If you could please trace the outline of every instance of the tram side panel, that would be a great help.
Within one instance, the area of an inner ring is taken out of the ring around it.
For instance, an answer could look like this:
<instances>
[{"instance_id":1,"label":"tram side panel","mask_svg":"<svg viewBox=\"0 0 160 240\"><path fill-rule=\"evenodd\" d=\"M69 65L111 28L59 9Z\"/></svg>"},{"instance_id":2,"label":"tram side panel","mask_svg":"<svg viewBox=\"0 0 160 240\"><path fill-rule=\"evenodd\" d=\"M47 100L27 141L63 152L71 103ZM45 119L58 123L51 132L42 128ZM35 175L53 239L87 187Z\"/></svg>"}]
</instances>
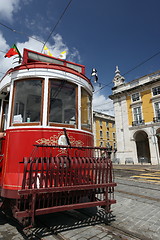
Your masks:
<instances>
[{"instance_id":1,"label":"tram side panel","mask_svg":"<svg viewBox=\"0 0 160 240\"><path fill-rule=\"evenodd\" d=\"M3 197L14 198L18 198L17 190L20 190L22 187L23 171L24 166L22 163L24 157L33 157L31 158L46 156L52 154L53 157L58 156L67 156L69 150L61 148L57 149L49 148L44 153L43 148L37 148L33 145L66 145L64 141L65 137L63 129L56 130L56 129L45 130L43 129L18 129L10 130L6 130L6 134L4 152L3 166L2 175L2 190L1 194ZM93 138L92 134L85 132L71 130L67 130L67 134L70 142L72 146L80 147L87 146L93 146ZM74 157L75 151L69 152L71 157ZM81 156L85 156L86 151L81 151Z\"/></svg>"}]
</instances>

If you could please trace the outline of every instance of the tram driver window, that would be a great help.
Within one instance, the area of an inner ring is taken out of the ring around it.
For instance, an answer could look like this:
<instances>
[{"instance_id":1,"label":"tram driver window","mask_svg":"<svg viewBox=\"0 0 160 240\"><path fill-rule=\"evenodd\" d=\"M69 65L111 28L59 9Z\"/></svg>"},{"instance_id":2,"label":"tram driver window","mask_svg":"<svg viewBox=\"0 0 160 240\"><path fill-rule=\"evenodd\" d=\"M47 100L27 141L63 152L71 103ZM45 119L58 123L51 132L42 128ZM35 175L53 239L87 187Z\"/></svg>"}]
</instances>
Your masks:
<instances>
[{"instance_id":1,"label":"tram driver window","mask_svg":"<svg viewBox=\"0 0 160 240\"><path fill-rule=\"evenodd\" d=\"M9 97L10 96L9 92L5 91L4 90L5 95L5 97L3 93L3 99L2 97L1 102L0 107L1 105L0 112L0 131L2 131L2 132L6 130L7 126L8 118L8 113Z\"/></svg>"},{"instance_id":2,"label":"tram driver window","mask_svg":"<svg viewBox=\"0 0 160 240\"><path fill-rule=\"evenodd\" d=\"M41 106L42 86L42 81L40 80L21 80L23 81L19 81L15 82L14 98L13 109L13 114L12 123L15 124L35 122L40 122Z\"/></svg>"},{"instance_id":3,"label":"tram driver window","mask_svg":"<svg viewBox=\"0 0 160 240\"><path fill-rule=\"evenodd\" d=\"M75 125L76 123L76 86L72 84L62 80L61 81L55 80L50 80L50 96L49 115L49 122L52 123L66 124Z\"/></svg>"}]
</instances>

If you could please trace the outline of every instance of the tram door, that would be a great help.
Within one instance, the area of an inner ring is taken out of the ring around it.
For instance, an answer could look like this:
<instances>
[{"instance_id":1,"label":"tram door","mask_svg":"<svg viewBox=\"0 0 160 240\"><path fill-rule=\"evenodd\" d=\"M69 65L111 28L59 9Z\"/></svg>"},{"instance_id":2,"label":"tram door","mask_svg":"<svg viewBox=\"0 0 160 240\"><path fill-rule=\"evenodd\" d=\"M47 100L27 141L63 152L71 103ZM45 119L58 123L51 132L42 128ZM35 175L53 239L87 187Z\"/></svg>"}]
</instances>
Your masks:
<instances>
[{"instance_id":1,"label":"tram door","mask_svg":"<svg viewBox=\"0 0 160 240\"><path fill-rule=\"evenodd\" d=\"M4 147L2 147L4 140L4 133L7 127L8 114L9 98L9 94L4 98L6 99L1 99L0 102L0 107L1 105L0 110L0 159L2 154L2 148Z\"/></svg>"},{"instance_id":2,"label":"tram door","mask_svg":"<svg viewBox=\"0 0 160 240\"><path fill-rule=\"evenodd\" d=\"M0 110L0 184L1 186L2 178L2 172L3 162L3 158L4 150L3 152L4 144L4 140L3 135L4 137L4 132L6 129L7 125L8 111L8 107L9 103L8 99L4 100L6 99L1 99L0 102L0 107L1 105Z\"/></svg>"}]
</instances>

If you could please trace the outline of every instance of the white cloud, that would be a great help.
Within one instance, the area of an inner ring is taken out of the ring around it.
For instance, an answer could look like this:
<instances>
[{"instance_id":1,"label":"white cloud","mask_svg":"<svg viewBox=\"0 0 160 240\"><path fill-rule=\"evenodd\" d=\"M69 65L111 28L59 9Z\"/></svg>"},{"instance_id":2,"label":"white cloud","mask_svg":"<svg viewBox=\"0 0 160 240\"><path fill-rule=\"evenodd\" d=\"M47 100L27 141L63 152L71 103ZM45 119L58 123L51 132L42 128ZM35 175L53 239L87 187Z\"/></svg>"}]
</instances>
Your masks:
<instances>
[{"instance_id":1,"label":"white cloud","mask_svg":"<svg viewBox=\"0 0 160 240\"><path fill-rule=\"evenodd\" d=\"M36 36L32 36L32 38L29 38L29 40L25 42L20 43L19 41L16 45L18 49L21 53L23 56L23 49L25 48L39 52L41 52L43 44L41 43L43 42L39 42L43 40L41 40ZM39 39L40 41L37 41L34 39Z\"/></svg>"},{"instance_id":2,"label":"white cloud","mask_svg":"<svg viewBox=\"0 0 160 240\"><path fill-rule=\"evenodd\" d=\"M8 45L6 42L6 41L3 36L1 32L0 33L0 49L3 49L5 53L6 49L7 51Z\"/></svg>"},{"instance_id":3,"label":"white cloud","mask_svg":"<svg viewBox=\"0 0 160 240\"><path fill-rule=\"evenodd\" d=\"M68 60L72 62L73 61L75 60L73 59L77 59L77 60L80 64L81 60L81 59L79 51L75 48L72 49L74 50L70 51L70 55Z\"/></svg>"},{"instance_id":4,"label":"white cloud","mask_svg":"<svg viewBox=\"0 0 160 240\"><path fill-rule=\"evenodd\" d=\"M72 59L74 62L74 58L76 60L80 59L79 53L77 49L76 51L78 52L76 54L72 54L72 53L64 42L62 36L59 34L55 34L57 35L53 36L54 44L52 45L48 43L49 44L46 44L49 50L52 54L55 57L59 57L60 53L65 50L66 50L68 54L67 56L67 60ZM3 49L4 53L0 52L0 60L1 64L0 69L0 77L4 76L3 75L2 73L4 73L9 69L15 66L16 64L13 65L14 60L14 56L10 58L4 58L5 53L9 50L11 46L8 45L6 41L1 32L0 33L0 49ZM25 42L17 42L16 45L21 54L23 55L23 49L25 48L39 52L41 52L42 51L43 43L44 40L36 36L32 36ZM39 41L34 40L36 39L39 39Z\"/></svg>"},{"instance_id":5,"label":"white cloud","mask_svg":"<svg viewBox=\"0 0 160 240\"><path fill-rule=\"evenodd\" d=\"M13 14L17 12L20 8L19 6L20 0L0 0L0 19L3 19L8 21L11 22L13 18Z\"/></svg>"},{"instance_id":6,"label":"white cloud","mask_svg":"<svg viewBox=\"0 0 160 240\"><path fill-rule=\"evenodd\" d=\"M56 44L52 45L47 44L47 46L52 54L53 54L54 57L59 57L60 53L65 50L66 52L67 50L67 59L68 61L80 63L81 61L80 55L78 50L77 49L73 47L72 49L69 49L67 45L63 42L63 39L61 35L59 34L57 34L53 36L53 39L55 43Z\"/></svg>"},{"instance_id":7,"label":"white cloud","mask_svg":"<svg viewBox=\"0 0 160 240\"><path fill-rule=\"evenodd\" d=\"M0 33L0 49L4 51L2 52L1 50L0 53L0 63L1 61L0 68L0 76L3 76L5 72L8 68L10 68L12 60L13 59L8 59L6 62L6 58L4 58L5 53L6 53L9 48L9 46L6 41L1 32Z\"/></svg>"},{"instance_id":8,"label":"white cloud","mask_svg":"<svg viewBox=\"0 0 160 240\"><path fill-rule=\"evenodd\" d=\"M28 5L34 0L20 0L23 1L24 5Z\"/></svg>"},{"instance_id":9,"label":"white cloud","mask_svg":"<svg viewBox=\"0 0 160 240\"><path fill-rule=\"evenodd\" d=\"M52 54L53 54L54 57L59 57L60 53L65 50L68 52L69 50L67 46L63 41L62 36L59 34L57 34L53 36L53 39L55 43L53 44L55 45L48 45L47 43L47 46Z\"/></svg>"},{"instance_id":10,"label":"white cloud","mask_svg":"<svg viewBox=\"0 0 160 240\"><path fill-rule=\"evenodd\" d=\"M3 52L0 52L0 63L1 61L0 70L0 77L2 77L8 69L15 67L18 63L13 63L16 62L15 56L14 56L10 58L6 58L4 57L5 55L11 47L7 43L1 32L0 33L0 49L3 49ZM42 43L35 40L31 38L29 38L29 40L25 42L21 43L16 43L16 45L21 54L23 55L23 49L26 48L36 51L40 52L42 48ZM33 36L33 37L37 38L34 36Z\"/></svg>"},{"instance_id":11,"label":"white cloud","mask_svg":"<svg viewBox=\"0 0 160 240\"><path fill-rule=\"evenodd\" d=\"M65 50L67 50L68 54L67 60L74 61L74 59L81 61L80 60L80 56L78 50L74 48L72 49L74 50L70 51L66 44L63 42L63 38L60 34L56 34L53 38L54 42L54 44L52 45L48 43L47 46L50 51L53 55L54 57L58 57L61 52ZM101 92L98 87L95 87L95 94L93 94L93 109L96 111L103 112L110 115L114 115L112 99L111 101L110 99L105 97ZM11 46L8 45L6 41L1 32L0 33L0 49L3 49L3 52L0 52L0 63L1 61L0 70L0 78L4 75L7 70L13 67L18 64L13 64L14 60L14 56L10 58L4 58L5 53L9 50ZM29 40L25 42L20 42L16 43L16 45L22 55L23 55L23 49L25 48L39 52L41 52L43 45L44 44L40 42L33 39L34 38L38 39L38 37L33 35L31 39L30 37ZM39 39L39 40L43 42L43 39Z\"/></svg>"},{"instance_id":12,"label":"white cloud","mask_svg":"<svg viewBox=\"0 0 160 240\"><path fill-rule=\"evenodd\" d=\"M93 95L93 110L97 111L98 112L102 112L108 115L110 115L114 116L114 114L113 101L111 99L107 98L102 94L101 93L99 90L101 89L97 87L95 87L95 93Z\"/></svg>"}]
</instances>

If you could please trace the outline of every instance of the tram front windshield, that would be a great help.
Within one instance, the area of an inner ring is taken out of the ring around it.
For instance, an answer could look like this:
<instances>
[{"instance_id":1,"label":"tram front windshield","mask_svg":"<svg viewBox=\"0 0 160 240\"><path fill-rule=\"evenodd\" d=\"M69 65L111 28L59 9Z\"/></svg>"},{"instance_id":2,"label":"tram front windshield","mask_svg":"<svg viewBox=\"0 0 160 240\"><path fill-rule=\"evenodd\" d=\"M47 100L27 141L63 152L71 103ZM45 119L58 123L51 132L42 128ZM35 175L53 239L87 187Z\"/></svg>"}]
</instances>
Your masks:
<instances>
[{"instance_id":1,"label":"tram front windshield","mask_svg":"<svg viewBox=\"0 0 160 240\"><path fill-rule=\"evenodd\" d=\"M45 91L48 95L47 111L48 115L46 115L47 120L49 125L69 125L75 128L78 128L78 115L81 122L81 128L85 130L91 130L92 122L92 99L89 93L83 88L81 88L81 113L78 109L78 88L75 84L68 82L65 80L49 79L49 91ZM42 104L44 104L43 95L45 94L43 85L44 79L26 79L24 80L15 81L14 88L13 99L12 122L13 125L20 125L24 123L31 125L42 124L44 105L42 108Z\"/></svg>"},{"instance_id":2,"label":"tram front windshield","mask_svg":"<svg viewBox=\"0 0 160 240\"><path fill-rule=\"evenodd\" d=\"M40 80L24 80L20 81L16 81L15 83L14 94L14 98L13 115L12 122L13 124L27 122L40 122L41 105L42 85L42 81Z\"/></svg>"},{"instance_id":3,"label":"tram front windshield","mask_svg":"<svg viewBox=\"0 0 160 240\"><path fill-rule=\"evenodd\" d=\"M75 125L76 121L76 104L75 95L76 86L73 84L65 82L67 81L50 80L50 98L49 117L49 122L52 123L68 124Z\"/></svg>"}]
</instances>

